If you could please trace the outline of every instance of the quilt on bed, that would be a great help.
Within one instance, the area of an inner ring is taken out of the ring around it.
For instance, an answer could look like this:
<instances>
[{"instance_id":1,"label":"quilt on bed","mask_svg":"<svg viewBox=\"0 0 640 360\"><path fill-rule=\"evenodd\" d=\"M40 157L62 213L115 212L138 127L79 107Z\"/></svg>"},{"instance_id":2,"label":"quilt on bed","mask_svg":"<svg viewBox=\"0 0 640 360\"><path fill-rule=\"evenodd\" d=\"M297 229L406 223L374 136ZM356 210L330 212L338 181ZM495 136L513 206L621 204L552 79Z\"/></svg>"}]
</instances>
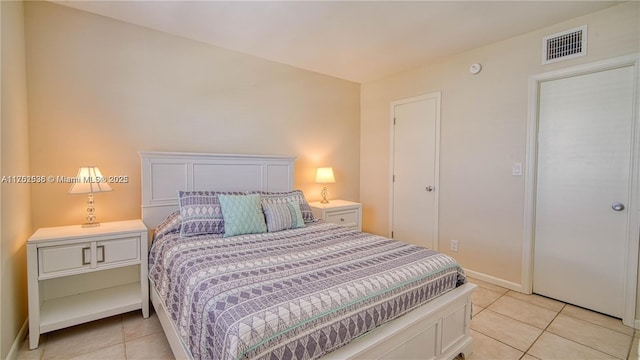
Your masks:
<instances>
[{"instance_id":1,"label":"quilt on bed","mask_svg":"<svg viewBox=\"0 0 640 360\"><path fill-rule=\"evenodd\" d=\"M303 228L270 233L225 237L206 235L181 239L178 233L165 234L155 239L149 257L149 278L161 296L181 338L195 359L312 359L338 348L369 331L462 284L467 280L461 268L450 256L376 235L358 232L333 224L320 222Z\"/></svg>"}]
</instances>

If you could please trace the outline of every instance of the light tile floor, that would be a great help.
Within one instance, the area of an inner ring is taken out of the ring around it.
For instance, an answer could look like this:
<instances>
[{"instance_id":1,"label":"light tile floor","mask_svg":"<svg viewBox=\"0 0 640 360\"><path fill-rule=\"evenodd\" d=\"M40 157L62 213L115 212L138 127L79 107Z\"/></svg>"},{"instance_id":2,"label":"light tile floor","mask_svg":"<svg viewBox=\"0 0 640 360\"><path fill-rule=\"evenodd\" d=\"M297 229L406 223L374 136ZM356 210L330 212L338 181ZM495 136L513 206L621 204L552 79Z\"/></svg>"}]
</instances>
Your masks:
<instances>
[{"instance_id":1,"label":"light tile floor","mask_svg":"<svg viewBox=\"0 0 640 360\"><path fill-rule=\"evenodd\" d=\"M157 360L174 359L173 355L163 332L156 314L152 311L149 319L144 319L140 311L136 311L41 335L38 348L30 351L28 347L28 337L23 343L18 353L17 360L54 360L58 359L89 360L99 360L142 359Z\"/></svg>"},{"instance_id":2,"label":"light tile floor","mask_svg":"<svg viewBox=\"0 0 640 360\"><path fill-rule=\"evenodd\" d=\"M575 360L604 359L638 360L638 345L640 333L631 328L624 326L620 320L537 295L526 295L475 279L469 279L478 286L472 296L473 310L473 318L471 322L472 335L474 339L474 353L467 358L473 360L521 359L525 360L544 359Z\"/></svg>"},{"instance_id":3,"label":"light tile floor","mask_svg":"<svg viewBox=\"0 0 640 360\"><path fill-rule=\"evenodd\" d=\"M474 340L474 353L467 359L476 360L521 359L525 360L546 359L575 360L602 359L640 360L638 354L639 333L623 325L619 320L537 295L525 295L475 279L469 280L479 286L473 294L473 316L471 327ZM93 359L118 360L151 359L155 360L174 359L156 315L152 312L150 319L143 319L139 311L129 313L42 335L38 349L28 351L28 339L23 342L17 358L45 360L62 359Z\"/></svg>"}]
</instances>

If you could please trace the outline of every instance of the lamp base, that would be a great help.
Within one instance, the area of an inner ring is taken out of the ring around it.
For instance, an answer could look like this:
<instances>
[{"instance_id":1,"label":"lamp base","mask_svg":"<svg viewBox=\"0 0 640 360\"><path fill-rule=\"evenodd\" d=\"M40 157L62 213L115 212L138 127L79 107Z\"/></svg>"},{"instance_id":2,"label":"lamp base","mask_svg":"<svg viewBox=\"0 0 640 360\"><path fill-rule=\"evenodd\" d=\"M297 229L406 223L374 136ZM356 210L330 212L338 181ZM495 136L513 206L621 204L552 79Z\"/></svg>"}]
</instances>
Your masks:
<instances>
[{"instance_id":1,"label":"lamp base","mask_svg":"<svg viewBox=\"0 0 640 360\"><path fill-rule=\"evenodd\" d=\"M323 204L327 204L330 202L327 200L328 192L327 188L328 187L324 186L320 193L322 198L323 199L319 202Z\"/></svg>"},{"instance_id":2,"label":"lamp base","mask_svg":"<svg viewBox=\"0 0 640 360\"><path fill-rule=\"evenodd\" d=\"M86 218L87 222L85 222L82 226L83 228L87 228L100 226L100 222L96 222L95 210L94 205L95 204L93 192L88 194L88 199L87 203L88 205L87 212L88 214Z\"/></svg>"}]
</instances>

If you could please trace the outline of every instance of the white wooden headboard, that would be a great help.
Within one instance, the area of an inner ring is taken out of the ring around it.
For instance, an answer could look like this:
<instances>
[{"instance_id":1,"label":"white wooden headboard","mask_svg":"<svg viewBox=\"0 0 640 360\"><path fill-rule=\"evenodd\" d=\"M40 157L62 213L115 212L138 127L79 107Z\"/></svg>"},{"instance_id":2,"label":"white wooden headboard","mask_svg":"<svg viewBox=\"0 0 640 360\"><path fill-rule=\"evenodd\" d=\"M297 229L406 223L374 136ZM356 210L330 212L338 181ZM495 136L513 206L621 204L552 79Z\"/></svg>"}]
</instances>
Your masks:
<instances>
[{"instance_id":1,"label":"white wooden headboard","mask_svg":"<svg viewBox=\"0 0 640 360\"><path fill-rule=\"evenodd\" d=\"M142 173L141 181L142 191L142 219L148 228L154 228L167 216L172 212L178 210L178 201L177 192L181 190L248 191L252 190L271 191L289 191L293 189L294 157L282 156L215 154L201 153L159 152L144 152L140 152Z\"/></svg>"}]
</instances>

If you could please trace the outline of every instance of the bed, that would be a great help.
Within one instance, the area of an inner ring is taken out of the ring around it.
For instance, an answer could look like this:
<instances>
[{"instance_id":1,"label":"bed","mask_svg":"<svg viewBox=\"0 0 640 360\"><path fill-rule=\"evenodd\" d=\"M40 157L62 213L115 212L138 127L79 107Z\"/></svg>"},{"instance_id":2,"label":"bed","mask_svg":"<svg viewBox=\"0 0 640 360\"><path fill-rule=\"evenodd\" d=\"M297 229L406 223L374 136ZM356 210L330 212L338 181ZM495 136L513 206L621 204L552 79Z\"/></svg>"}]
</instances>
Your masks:
<instances>
[{"instance_id":1,"label":"bed","mask_svg":"<svg viewBox=\"0 0 640 360\"><path fill-rule=\"evenodd\" d=\"M281 230L267 211L274 202L273 209L283 209L280 199L301 194L293 190L293 158L281 156L141 152L142 174L142 217L147 226L156 230L150 254L149 272L151 300L173 352L177 359L311 358L336 359L362 358L411 359L450 359L472 353L472 339L468 331L471 313L471 294L475 286L467 282L459 265L446 255L379 236L355 231L333 224L312 220L303 206L291 210L290 219L295 219L282 230L230 236L186 225L188 216L181 217L178 204L189 196L216 195L219 201L244 200L261 201L270 230ZM235 224L231 221L224 225L228 233ZM185 229L195 229L193 234L184 233Z\"/></svg>"}]
</instances>

